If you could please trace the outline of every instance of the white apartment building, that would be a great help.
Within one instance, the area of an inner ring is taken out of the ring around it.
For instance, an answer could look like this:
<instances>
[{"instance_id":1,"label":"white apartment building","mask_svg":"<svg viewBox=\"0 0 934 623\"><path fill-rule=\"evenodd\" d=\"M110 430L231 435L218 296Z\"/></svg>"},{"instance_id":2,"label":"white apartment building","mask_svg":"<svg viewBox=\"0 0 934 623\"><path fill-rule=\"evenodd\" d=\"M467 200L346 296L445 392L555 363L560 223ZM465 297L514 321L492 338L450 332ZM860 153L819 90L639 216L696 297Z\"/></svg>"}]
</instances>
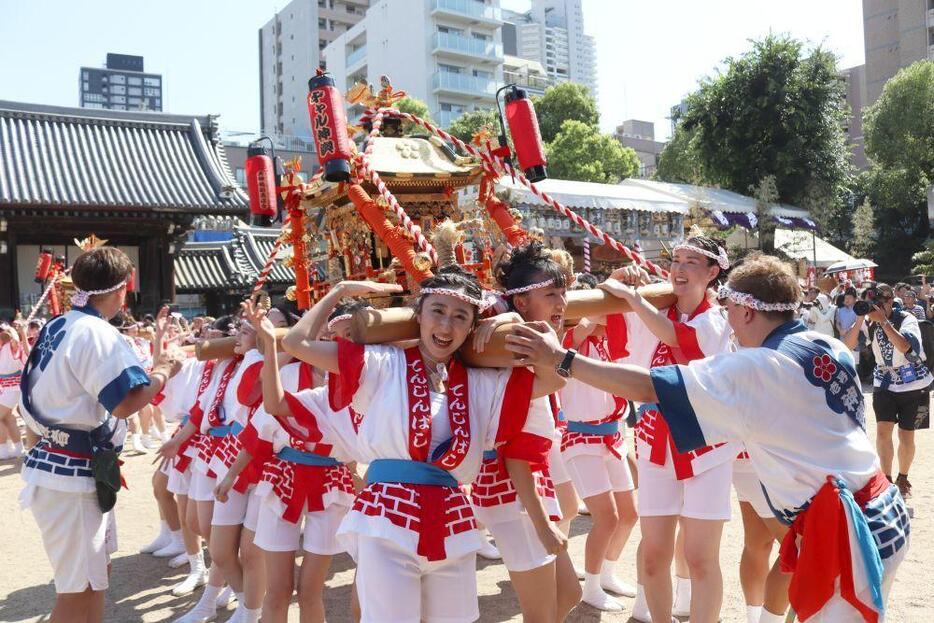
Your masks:
<instances>
[{"instance_id":1,"label":"white apartment building","mask_svg":"<svg viewBox=\"0 0 934 623\"><path fill-rule=\"evenodd\" d=\"M308 89L307 83L320 63L322 49L364 18L370 0L292 0L259 30L259 53L261 133L311 140L311 132L306 100Z\"/></svg>"},{"instance_id":2,"label":"white apartment building","mask_svg":"<svg viewBox=\"0 0 934 623\"><path fill-rule=\"evenodd\" d=\"M541 63L545 68L549 76L555 83L569 81L587 86L594 98L598 97L596 73L596 55L594 39L584 33L581 0L532 0L532 9L526 13L507 12L505 18L508 32L506 53Z\"/></svg>"},{"instance_id":3,"label":"white apartment building","mask_svg":"<svg viewBox=\"0 0 934 623\"><path fill-rule=\"evenodd\" d=\"M388 75L394 87L426 103L434 121L445 128L464 112L495 107L495 92L503 83L502 17L498 0L380 0L373 3L364 18L324 48L324 59L339 88L345 91L358 81L367 81L378 91L380 76ZM362 110L357 108L349 116L355 119Z\"/></svg>"}]
</instances>

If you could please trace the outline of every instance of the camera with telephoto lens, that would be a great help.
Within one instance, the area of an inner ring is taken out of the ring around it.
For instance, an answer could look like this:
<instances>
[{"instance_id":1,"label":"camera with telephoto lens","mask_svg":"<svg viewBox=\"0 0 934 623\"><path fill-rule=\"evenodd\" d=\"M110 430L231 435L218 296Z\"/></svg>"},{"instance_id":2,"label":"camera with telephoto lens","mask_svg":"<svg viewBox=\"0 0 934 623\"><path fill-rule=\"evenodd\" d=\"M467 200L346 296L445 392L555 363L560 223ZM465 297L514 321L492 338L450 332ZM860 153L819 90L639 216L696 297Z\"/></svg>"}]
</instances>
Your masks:
<instances>
[{"instance_id":1,"label":"camera with telephoto lens","mask_svg":"<svg viewBox=\"0 0 934 623\"><path fill-rule=\"evenodd\" d=\"M875 307L882 308L882 302L878 300L879 292L874 288L869 288L864 292L863 299L856 302L853 307L854 313L859 316L865 316L872 312Z\"/></svg>"}]
</instances>

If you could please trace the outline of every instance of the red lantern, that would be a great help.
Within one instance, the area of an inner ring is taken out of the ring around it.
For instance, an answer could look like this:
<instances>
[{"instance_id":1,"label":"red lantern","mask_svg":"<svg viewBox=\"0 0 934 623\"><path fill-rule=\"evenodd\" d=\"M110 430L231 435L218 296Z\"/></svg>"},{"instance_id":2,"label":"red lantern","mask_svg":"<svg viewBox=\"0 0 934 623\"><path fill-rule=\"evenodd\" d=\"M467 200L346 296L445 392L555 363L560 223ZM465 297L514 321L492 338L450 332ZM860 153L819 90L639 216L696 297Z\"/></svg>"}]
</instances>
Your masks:
<instances>
[{"instance_id":1,"label":"red lantern","mask_svg":"<svg viewBox=\"0 0 934 623\"><path fill-rule=\"evenodd\" d=\"M313 135L315 140L319 162L324 169L324 179L333 182L344 182L350 179L350 160L352 155L348 133L344 100L333 79L319 68L316 75L308 81L309 93L307 101Z\"/></svg>"},{"instance_id":2,"label":"red lantern","mask_svg":"<svg viewBox=\"0 0 934 623\"><path fill-rule=\"evenodd\" d=\"M511 135L520 166L527 178L532 182L537 182L547 178L545 152L534 108L526 92L513 86L505 95L505 112Z\"/></svg>"},{"instance_id":3,"label":"red lantern","mask_svg":"<svg viewBox=\"0 0 934 623\"><path fill-rule=\"evenodd\" d=\"M35 283L43 283L49 278L49 274L52 267L53 259L52 252L44 248L39 255L38 261L35 273Z\"/></svg>"},{"instance_id":4,"label":"red lantern","mask_svg":"<svg viewBox=\"0 0 934 623\"><path fill-rule=\"evenodd\" d=\"M271 218L276 216L277 210L276 178L274 162L267 149L257 142L249 145L245 166L251 214Z\"/></svg>"},{"instance_id":5,"label":"red lantern","mask_svg":"<svg viewBox=\"0 0 934 623\"><path fill-rule=\"evenodd\" d=\"M127 282L126 291L128 293L135 292L135 288L136 270L134 269L131 273L129 278Z\"/></svg>"}]
</instances>

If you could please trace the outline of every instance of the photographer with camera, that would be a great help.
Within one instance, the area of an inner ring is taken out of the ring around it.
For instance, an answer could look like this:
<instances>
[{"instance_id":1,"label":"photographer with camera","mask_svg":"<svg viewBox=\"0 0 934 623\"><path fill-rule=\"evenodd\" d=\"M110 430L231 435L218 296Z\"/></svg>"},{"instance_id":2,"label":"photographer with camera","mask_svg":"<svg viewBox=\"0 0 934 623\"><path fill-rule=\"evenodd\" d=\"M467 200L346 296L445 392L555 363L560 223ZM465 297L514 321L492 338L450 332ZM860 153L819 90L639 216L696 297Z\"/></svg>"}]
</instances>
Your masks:
<instances>
[{"instance_id":1,"label":"photographer with camera","mask_svg":"<svg viewBox=\"0 0 934 623\"><path fill-rule=\"evenodd\" d=\"M807 289L799 311L799 316L802 322L810 329L828 335L834 335L834 319L836 307L828 301L825 303L823 299L827 299L816 286L812 286Z\"/></svg>"},{"instance_id":2,"label":"photographer with camera","mask_svg":"<svg viewBox=\"0 0 934 623\"><path fill-rule=\"evenodd\" d=\"M917 318L907 311L894 309L895 293L891 286L881 283L864 291L863 299L854 305L854 311L857 315L856 325L842 337L844 342L851 349L856 347L859 334L867 317L869 321L866 329L876 362L873 374L873 407L877 422L877 450L883 471L891 481L894 452L893 431L898 423L898 476L894 481L904 498L911 496L911 485L908 479L908 472L915 453L914 431L929 426L929 387L932 381L931 373L923 361L922 339Z\"/></svg>"}]
</instances>

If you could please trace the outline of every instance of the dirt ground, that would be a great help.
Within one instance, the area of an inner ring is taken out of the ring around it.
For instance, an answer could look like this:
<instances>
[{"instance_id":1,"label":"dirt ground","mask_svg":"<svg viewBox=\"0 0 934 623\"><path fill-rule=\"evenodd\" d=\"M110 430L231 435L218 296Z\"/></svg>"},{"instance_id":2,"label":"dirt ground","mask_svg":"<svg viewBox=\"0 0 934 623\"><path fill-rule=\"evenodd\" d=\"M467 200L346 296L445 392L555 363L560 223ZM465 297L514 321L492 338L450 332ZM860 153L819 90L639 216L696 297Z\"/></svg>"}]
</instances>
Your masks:
<instances>
[{"instance_id":1,"label":"dirt ground","mask_svg":"<svg viewBox=\"0 0 934 623\"><path fill-rule=\"evenodd\" d=\"M170 621L185 612L199 596L173 597L169 589L184 577L187 568L170 570L164 560L137 553L158 531L158 514L150 493L151 457L128 453L124 470L130 489L121 493L117 508L119 550L113 559L113 571L105 618L109 622ZM54 599L51 571L31 514L20 510L16 499L21 486L18 461L0 462L0 611L0 622L46 621ZM889 600L888 623L927 623L934 620L934 600L930 596L930 566L934 561L934 531L931 524L934 495L934 434L924 431L917 435L917 458L911 471L914 495L910 503L915 509L911 548L899 572ZM502 563L478 561L481 622L488 623L520 620L518 604ZM721 554L725 591L721 620L726 623L745 623L745 612L738 576L738 566L742 545L742 525L734 498L734 520L726 524ZM349 621L349 602L353 568L348 556L340 556L334 563L325 594L328 620L332 623ZM580 604L568 620L627 622L633 600L624 600L624 613L609 615ZM584 541L590 525L589 517L578 517L572 525L571 555L582 567ZM619 563L620 577L635 583L634 558L639 535L637 528ZM289 621L298 621L298 607L293 603ZM229 619L229 612L219 614L218 621Z\"/></svg>"}]
</instances>

